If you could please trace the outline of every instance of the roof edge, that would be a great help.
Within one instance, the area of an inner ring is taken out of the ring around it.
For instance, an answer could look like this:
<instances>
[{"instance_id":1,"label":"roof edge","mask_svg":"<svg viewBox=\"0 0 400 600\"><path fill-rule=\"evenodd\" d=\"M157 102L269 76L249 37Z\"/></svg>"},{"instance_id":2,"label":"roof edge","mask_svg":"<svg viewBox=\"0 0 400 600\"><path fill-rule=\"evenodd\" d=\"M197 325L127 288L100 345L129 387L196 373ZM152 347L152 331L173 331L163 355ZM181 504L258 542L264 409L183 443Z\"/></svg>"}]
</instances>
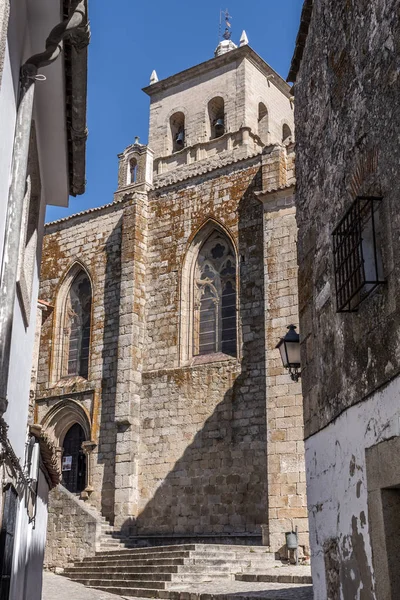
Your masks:
<instances>
[{"instance_id":1,"label":"roof edge","mask_svg":"<svg viewBox=\"0 0 400 600\"><path fill-rule=\"evenodd\" d=\"M178 85L183 82L240 59L247 58L263 72L267 75L274 75L270 82L289 98L291 95L291 86L261 57L248 45L245 45L230 51L217 57L214 57L204 62L184 70L141 89L150 97L173 86Z\"/></svg>"},{"instance_id":2,"label":"roof edge","mask_svg":"<svg viewBox=\"0 0 400 600\"><path fill-rule=\"evenodd\" d=\"M287 80L287 82L295 83L300 67L308 35L311 19L313 7L313 0L304 0L300 21L299 29L296 40L295 47Z\"/></svg>"},{"instance_id":3,"label":"roof edge","mask_svg":"<svg viewBox=\"0 0 400 600\"><path fill-rule=\"evenodd\" d=\"M84 194L86 185L86 142L88 134L86 121L87 117L87 85L88 63L88 47L90 39L90 31L88 19L88 9L86 0L86 17L85 24L73 35L64 41L64 60L65 82L66 116L69 186L69 194L75 196ZM69 14L70 0L64 0L64 16Z\"/></svg>"}]
</instances>

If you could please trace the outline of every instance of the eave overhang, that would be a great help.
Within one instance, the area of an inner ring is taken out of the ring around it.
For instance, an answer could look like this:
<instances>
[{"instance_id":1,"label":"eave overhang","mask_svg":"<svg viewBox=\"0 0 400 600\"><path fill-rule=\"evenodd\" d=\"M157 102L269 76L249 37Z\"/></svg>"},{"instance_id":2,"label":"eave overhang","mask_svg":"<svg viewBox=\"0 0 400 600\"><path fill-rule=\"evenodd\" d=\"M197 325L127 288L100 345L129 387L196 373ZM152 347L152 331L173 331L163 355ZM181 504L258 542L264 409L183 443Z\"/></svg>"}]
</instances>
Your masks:
<instances>
[{"instance_id":1,"label":"eave overhang","mask_svg":"<svg viewBox=\"0 0 400 600\"><path fill-rule=\"evenodd\" d=\"M85 193L86 177L86 153L87 127L86 123L87 113L87 79L88 57L88 46L90 39L90 33L88 19L88 5L86 0L86 26L83 27L69 39L64 42L65 97L66 103L66 118L68 154L69 192L73 197ZM67 18L70 11L72 0L63 0L63 17Z\"/></svg>"},{"instance_id":2,"label":"eave overhang","mask_svg":"<svg viewBox=\"0 0 400 600\"><path fill-rule=\"evenodd\" d=\"M308 35L309 28L311 20L313 5L313 0L304 0L303 8L302 10L299 31L296 40L295 48L291 63L290 70L287 79L288 82L295 83L302 59Z\"/></svg>"}]
</instances>

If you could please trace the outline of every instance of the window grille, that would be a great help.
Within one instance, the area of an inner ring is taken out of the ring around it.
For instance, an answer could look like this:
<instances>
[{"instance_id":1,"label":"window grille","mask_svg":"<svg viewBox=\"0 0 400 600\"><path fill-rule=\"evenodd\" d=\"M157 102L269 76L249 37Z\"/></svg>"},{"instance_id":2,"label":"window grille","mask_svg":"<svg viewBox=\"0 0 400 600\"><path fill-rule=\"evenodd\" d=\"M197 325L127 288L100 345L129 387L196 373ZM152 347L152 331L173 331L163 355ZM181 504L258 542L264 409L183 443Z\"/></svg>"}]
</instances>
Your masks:
<instances>
[{"instance_id":1,"label":"window grille","mask_svg":"<svg viewBox=\"0 0 400 600\"><path fill-rule=\"evenodd\" d=\"M382 265L379 244L377 243L379 224L377 209L380 205L382 198L374 197L357 197L338 225L333 232L333 246L336 292L337 312L352 312L358 310L359 305L379 284L384 282L382 274Z\"/></svg>"}]
</instances>

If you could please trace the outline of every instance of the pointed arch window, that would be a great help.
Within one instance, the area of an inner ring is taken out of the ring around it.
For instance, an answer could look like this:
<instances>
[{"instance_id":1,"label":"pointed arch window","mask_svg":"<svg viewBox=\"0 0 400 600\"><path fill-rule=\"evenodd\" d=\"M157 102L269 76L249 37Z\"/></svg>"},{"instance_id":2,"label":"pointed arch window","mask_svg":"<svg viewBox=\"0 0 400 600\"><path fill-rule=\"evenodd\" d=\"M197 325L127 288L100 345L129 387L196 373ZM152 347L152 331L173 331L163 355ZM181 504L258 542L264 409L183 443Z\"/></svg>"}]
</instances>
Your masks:
<instances>
[{"instance_id":1,"label":"pointed arch window","mask_svg":"<svg viewBox=\"0 0 400 600\"><path fill-rule=\"evenodd\" d=\"M214 231L208 238L201 247L196 261L194 279L193 347L193 356L221 352L233 356L237 355L236 298L237 294L236 275L236 257L231 243L227 236L218 231Z\"/></svg>"},{"instance_id":2,"label":"pointed arch window","mask_svg":"<svg viewBox=\"0 0 400 600\"><path fill-rule=\"evenodd\" d=\"M91 321L92 287L88 276L82 269L73 280L66 299L64 315L63 370L63 376L80 376L88 379Z\"/></svg>"}]
</instances>

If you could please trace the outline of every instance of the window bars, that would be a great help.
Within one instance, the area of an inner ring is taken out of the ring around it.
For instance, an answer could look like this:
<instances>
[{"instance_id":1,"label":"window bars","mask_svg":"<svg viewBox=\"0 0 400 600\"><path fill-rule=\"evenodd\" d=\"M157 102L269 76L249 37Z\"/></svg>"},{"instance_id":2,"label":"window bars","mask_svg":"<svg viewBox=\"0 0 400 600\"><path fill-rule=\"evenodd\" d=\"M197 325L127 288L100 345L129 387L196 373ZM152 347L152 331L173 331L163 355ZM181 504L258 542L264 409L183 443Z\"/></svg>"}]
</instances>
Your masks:
<instances>
[{"instance_id":1,"label":"window bars","mask_svg":"<svg viewBox=\"0 0 400 600\"><path fill-rule=\"evenodd\" d=\"M350 312L357 311L359 305L379 284L384 282L382 274L382 263L379 248L377 244L377 234L379 227L378 215L376 211L382 201L381 197L367 197L361 196L356 198L333 232L333 248L336 290L337 312Z\"/></svg>"}]
</instances>

